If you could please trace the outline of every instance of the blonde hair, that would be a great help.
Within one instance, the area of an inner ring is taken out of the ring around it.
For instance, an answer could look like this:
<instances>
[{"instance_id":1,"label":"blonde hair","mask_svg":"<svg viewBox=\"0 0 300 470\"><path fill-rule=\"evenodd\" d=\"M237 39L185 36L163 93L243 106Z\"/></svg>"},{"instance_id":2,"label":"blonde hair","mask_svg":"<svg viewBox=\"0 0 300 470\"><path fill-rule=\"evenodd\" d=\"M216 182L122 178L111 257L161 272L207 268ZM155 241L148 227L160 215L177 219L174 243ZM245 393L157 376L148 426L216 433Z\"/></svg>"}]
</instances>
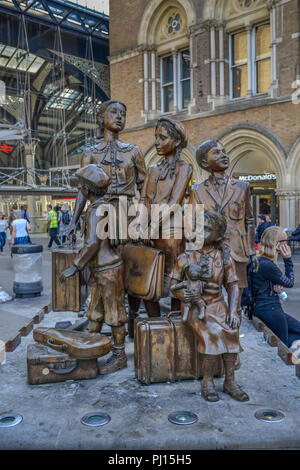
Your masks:
<instances>
[{"instance_id":1,"label":"blonde hair","mask_svg":"<svg viewBox=\"0 0 300 470\"><path fill-rule=\"evenodd\" d=\"M282 227L275 226L271 226L264 231L262 236L261 241L259 248L259 252L260 256L263 256L275 261L277 260L277 254L276 247L278 242L282 237L283 233L285 233Z\"/></svg>"}]
</instances>

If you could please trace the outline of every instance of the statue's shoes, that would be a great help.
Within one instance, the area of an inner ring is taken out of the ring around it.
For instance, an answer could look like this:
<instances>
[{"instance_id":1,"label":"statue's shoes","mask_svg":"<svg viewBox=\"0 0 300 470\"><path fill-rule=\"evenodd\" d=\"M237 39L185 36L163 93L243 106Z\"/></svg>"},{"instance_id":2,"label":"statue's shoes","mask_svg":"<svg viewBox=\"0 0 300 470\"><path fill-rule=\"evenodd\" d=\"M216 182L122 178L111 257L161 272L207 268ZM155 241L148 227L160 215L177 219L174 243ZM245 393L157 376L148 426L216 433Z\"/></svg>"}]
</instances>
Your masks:
<instances>
[{"instance_id":1,"label":"statue's shoes","mask_svg":"<svg viewBox=\"0 0 300 470\"><path fill-rule=\"evenodd\" d=\"M99 374L102 375L111 373L115 372L120 369L127 367L127 359L124 348L119 351L118 351L113 348L112 349L112 354L104 364L99 366Z\"/></svg>"},{"instance_id":2,"label":"statue's shoes","mask_svg":"<svg viewBox=\"0 0 300 470\"><path fill-rule=\"evenodd\" d=\"M223 389L224 393L231 395L233 399L238 400L236 401L244 402L249 401L249 397L247 393L242 389L242 387L235 382L229 385L231 386L224 384Z\"/></svg>"},{"instance_id":3,"label":"statue's shoes","mask_svg":"<svg viewBox=\"0 0 300 470\"><path fill-rule=\"evenodd\" d=\"M219 397L218 393L217 393L213 382L211 380L210 382L202 383L201 391L204 399L210 402L215 402L219 401Z\"/></svg>"}]
</instances>

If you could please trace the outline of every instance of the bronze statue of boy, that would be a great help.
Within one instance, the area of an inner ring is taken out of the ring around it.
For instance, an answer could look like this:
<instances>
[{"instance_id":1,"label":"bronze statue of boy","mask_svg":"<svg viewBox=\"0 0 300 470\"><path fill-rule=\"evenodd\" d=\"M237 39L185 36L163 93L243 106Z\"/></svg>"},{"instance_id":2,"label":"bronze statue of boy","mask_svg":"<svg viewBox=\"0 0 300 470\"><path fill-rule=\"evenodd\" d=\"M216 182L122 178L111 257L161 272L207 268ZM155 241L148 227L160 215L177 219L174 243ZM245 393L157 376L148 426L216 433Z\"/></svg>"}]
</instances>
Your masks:
<instances>
[{"instance_id":1,"label":"bronze statue of boy","mask_svg":"<svg viewBox=\"0 0 300 470\"><path fill-rule=\"evenodd\" d=\"M231 254L238 279L239 291L239 305L238 310L241 315L241 308L240 303L243 290L247 285L246 265L250 256L253 262L256 262L254 240L255 229L249 184L245 182L229 177L226 173L229 167L229 159L223 146L218 140L207 140L198 147L196 154L196 158L199 166L210 173L210 177L203 182L192 186L189 204L193 205L198 204L204 204L205 210L212 210L222 213L226 219L227 227L225 235L225 240L231 249Z\"/></svg>"},{"instance_id":2,"label":"bronze statue of boy","mask_svg":"<svg viewBox=\"0 0 300 470\"><path fill-rule=\"evenodd\" d=\"M81 181L69 233L70 236L75 232L78 220L88 201L90 201L84 223L84 245L72 266L61 275L62 281L88 265L91 273L92 283L91 300L86 314L90 321L89 326L89 333L100 332L104 321L112 328L113 344L111 357L99 370L101 374L110 373L127 366L127 360L125 352L125 324L127 320L125 308L125 294L123 280L123 270L122 253L118 248L121 242L116 230L117 239L99 239L96 232L97 226L104 216L98 215L97 209L103 204L110 204L116 209L118 222L119 197L126 196L130 205L136 194L136 188L140 190L144 181L146 170L143 156L139 148L133 145L124 143L119 140L119 133L125 128L126 112L126 105L114 99L101 104L98 113L98 122L104 138L100 143L85 153L81 162L82 170L79 170L78 175ZM109 182L104 193L99 194L93 184L93 177L88 185L87 183L85 169L92 166L101 170L107 175Z\"/></svg>"}]
</instances>

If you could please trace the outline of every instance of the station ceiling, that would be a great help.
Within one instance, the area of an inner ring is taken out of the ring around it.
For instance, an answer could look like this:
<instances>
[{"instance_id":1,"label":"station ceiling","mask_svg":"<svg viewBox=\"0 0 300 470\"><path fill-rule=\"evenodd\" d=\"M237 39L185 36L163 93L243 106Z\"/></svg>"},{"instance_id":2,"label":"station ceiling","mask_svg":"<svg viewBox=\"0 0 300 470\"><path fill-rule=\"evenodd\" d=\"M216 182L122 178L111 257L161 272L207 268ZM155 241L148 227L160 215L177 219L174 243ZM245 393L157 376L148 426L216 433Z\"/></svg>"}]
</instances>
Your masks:
<instances>
[{"instance_id":1,"label":"station ceiling","mask_svg":"<svg viewBox=\"0 0 300 470\"><path fill-rule=\"evenodd\" d=\"M5 99L0 93L0 113L1 135L7 135L1 130L6 127L11 130L17 127L25 139L32 138L38 142L36 153L36 166L40 168L59 167L70 165L75 162L79 149L91 143L96 137L96 111L99 104L110 97L108 60L109 50L109 25L107 16L83 8L66 1L38 1L0 0L0 79L5 87ZM10 131L10 138L0 142L0 167L18 167L24 165L24 151L23 138L12 139ZM1 150L4 144L14 148L9 155Z\"/></svg>"}]
</instances>

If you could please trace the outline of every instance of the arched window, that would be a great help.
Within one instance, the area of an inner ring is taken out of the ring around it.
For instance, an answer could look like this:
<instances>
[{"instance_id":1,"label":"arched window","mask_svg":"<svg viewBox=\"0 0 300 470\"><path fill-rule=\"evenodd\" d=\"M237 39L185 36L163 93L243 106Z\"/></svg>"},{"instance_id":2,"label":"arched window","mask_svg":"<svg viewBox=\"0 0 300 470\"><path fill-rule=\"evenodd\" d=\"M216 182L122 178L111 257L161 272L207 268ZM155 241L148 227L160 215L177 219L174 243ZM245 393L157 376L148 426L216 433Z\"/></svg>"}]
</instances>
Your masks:
<instances>
[{"instance_id":1,"label":"arched window","mask_svg":"<svg viewBox=\"0 0 300 470\"><path fill-rule=\"evenodd\" d=\"M270 22L262 24L255 25L239 32L232 34L230 40L230 83L231 87L230 94L230 98L237 98L245 96L268 92L271 85L271 54L270 45L271 41L270 32Z\"/></svg>"},{"instance_id":2,"label":"arched window","mask_svg":"<svg viewBox=\"0 0 300 470\"><path fill-rule=\"evenodd\" d=\"M161 92L161 112L166 113L179 110L187 109L189 104L191 95L190 92L190 53L189 49L183 49L169 55L160 57L160 70Z\"/></svg>"},{"instance_id":3,"label":"arched window","mask_svg":"<svg viewBox=\"0 0 300 470\"><path fill-rule=\"evenodd\" d=\"M219 0L211 1L207 0L204 9L204 19L209 23L210 31L210 63L211 73L210 100L214 106L222 105L230 99L250 98L259 94L269 94L272 98L278 95L277 44L277 35L276 4L262 0ZM216 47L219 41L219 48Z\"/></svg>"},{"instance_id":4,"label":"arched window","mask_svg":"<svg viewBox=\"0 0 300 470\"><path fill-rule=\"evenodd\" d=\"M146 9L140 29L139 40L145 48L144 57L144 114L146 118L155 118L161 113L174 113L187 109L191 100L191 77L190 54L190 40L187 27L196 22L196 16L193 12L193 8L190 0L179 1L175 0L154 0L152 10Z\"/></svg>"}]
</instances>

